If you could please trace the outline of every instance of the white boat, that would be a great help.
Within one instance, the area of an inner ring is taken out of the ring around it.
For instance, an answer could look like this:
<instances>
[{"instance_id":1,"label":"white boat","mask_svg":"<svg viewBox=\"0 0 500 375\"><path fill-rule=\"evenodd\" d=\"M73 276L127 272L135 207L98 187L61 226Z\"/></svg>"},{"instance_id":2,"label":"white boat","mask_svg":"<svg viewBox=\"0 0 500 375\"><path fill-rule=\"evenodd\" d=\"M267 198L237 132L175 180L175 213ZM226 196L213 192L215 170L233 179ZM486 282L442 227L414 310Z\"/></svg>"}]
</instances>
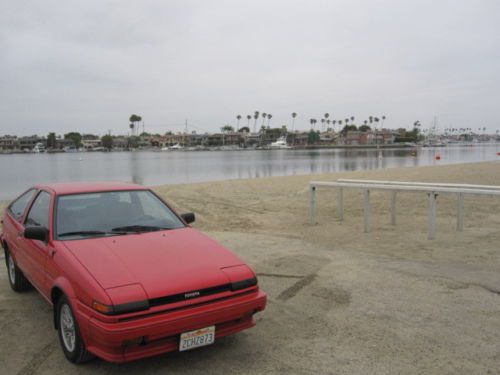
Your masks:
<instances>
[{"instance_id":1,"label":"white boat","mask_svg":"<svg viewBox=\"0 0 500 375\"><path fill-rule=\"evenodd\" d=\"M278 139L276 142L272 142L270 145L271 148L276 149L290 149L291 147L287 144L285 135L279 138Z\"/></svg>"},{"instance_id":2,"label":"white boat","mask_svg":"<svg viewBox=\"0 0 500 375\"><path fill-rule=\"evenodd\" d=\"M167 146L161 148L161 151L166 151L183 150L184 148L184 147L178 143L172 146L167 147Z\"/></svg>"},{"instance_id":3,"label":"white boat","mask_svg":"<svg viewBox=\"0 0 500 375\"><path fill-rule=\"evenodd\" d=\"M169 148L171 150L182 150L183 148L183 146L178 143L174 145Z\"/></svg>"},{"instance_id":4,"label":"white boat","mask_svg":"<svg viewBox=\"0 0 500 375\"><path fill-rule=\"evenodd\" d=\"M44 147L43 143L39 142L40 143L36 143L33 149L33 152L36 153L42 153L46 152L45 145Z\"/></svg>"}]
</instances>

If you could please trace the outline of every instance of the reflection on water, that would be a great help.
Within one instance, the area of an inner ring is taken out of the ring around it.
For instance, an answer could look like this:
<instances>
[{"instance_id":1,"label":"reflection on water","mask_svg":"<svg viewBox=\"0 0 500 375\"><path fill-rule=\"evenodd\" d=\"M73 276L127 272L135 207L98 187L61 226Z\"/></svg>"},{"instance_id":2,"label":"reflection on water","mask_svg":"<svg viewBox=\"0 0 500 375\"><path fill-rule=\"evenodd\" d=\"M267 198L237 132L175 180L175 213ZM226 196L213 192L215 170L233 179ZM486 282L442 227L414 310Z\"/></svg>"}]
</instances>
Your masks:
<instances>
[{"instance_id":1,"label":"reflection on water","mask_svg":"<svg viewBox=\"0 0 500 375\"><path fill-rule=\"evenodd\" d=\"M457 146L437 149L423 148L416 151L409 149L388 149L381 151L381 158L377 150L343 149L315 150L226 151L188 152L176 151L162 152L67 153L53 154L24 154L0 155L0 200L12 198L28 186L38 183L65 181L102 180L120 180L149 185L170 184L232 179L268 177L272 176L336 172L395 167L442 164L494 160L500 160L496 153L500 151L500 143L491 145ZM435 158L437 153L442 157L438 162Z\"/></svg>"}]
</instances>

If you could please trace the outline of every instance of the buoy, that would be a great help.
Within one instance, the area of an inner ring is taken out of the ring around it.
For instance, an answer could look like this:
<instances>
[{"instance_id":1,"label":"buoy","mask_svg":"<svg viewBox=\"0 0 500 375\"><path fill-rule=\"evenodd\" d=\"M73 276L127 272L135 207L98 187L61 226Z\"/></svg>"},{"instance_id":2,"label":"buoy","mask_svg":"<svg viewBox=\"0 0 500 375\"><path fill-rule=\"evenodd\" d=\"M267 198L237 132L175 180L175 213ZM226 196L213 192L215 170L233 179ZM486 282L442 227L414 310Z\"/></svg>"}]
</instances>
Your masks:
<instances>
[{"instance_id":1,"label":"buoy","mask_svg":"<svg viewBox=\"0 0 500 375\"><path fill-rule=\"evenodd\" d=\"M440 160L441 158L440 154L438 154L440 153L436 154L435 159L436 160Z\"/></svg>"}]
</instances>

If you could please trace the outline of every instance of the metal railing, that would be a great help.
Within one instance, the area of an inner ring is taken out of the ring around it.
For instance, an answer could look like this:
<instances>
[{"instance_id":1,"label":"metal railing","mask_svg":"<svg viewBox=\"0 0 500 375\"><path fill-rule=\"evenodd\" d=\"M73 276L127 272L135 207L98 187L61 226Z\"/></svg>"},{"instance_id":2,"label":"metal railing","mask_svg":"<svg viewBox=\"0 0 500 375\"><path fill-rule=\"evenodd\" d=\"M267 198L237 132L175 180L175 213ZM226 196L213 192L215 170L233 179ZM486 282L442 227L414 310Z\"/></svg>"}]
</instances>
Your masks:
<instances>
[{"instance_id":1,"label":"metal railing","mask_svg":"<svg viewBox=\"0 0 500 375\"><path fill-rule=\"evenodd\" d=\"M345 188L351 188L364 190L364 229L365 233L370 232L371 226L371 217L370 194L371 190L389 191L391 194L391 224L396 226L397 192L426 192L428 196L428 239L434 239L436 235L436 216L437 204L436 199L438 194L445 193L457 194L457 222L456 227L457 231L463 231L464 225L464 194L475 195L500 196L500 186L482 185L435 183L409 182L366 180L339 179L335 182L315 181L310 182L310 201L309 216L310 224L316 224L316 189L319 187L328 187L337 189L337 211L339 221L343 221L343 192Z\"/></svg>"}]
</instances>

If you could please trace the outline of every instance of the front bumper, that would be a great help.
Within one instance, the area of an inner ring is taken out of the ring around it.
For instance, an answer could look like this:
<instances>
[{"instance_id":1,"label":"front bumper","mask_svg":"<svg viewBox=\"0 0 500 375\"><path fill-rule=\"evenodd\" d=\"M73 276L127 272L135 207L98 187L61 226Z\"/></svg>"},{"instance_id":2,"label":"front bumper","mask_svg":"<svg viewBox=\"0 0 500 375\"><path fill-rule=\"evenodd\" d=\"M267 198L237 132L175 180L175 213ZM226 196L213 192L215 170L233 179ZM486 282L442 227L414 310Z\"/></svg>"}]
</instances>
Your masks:
<instances>
[{"instance_id":1,"label":"front bumper","mask_svg":"<svg viewBox=\"0 0 500 375\"><path fill-rule=\"evenodd\" d=\"M79 321L84 334L87 349L99 357L111 362L124 362L178 350L180 333L214 325L216 326L216 339L255 326L254 314L265 309L267 296L264 292L257 290L248 293L196 306L153 314L133 319L110 323L104 322L92 317L79 316Z\"/></svg>"}]
</instances>

